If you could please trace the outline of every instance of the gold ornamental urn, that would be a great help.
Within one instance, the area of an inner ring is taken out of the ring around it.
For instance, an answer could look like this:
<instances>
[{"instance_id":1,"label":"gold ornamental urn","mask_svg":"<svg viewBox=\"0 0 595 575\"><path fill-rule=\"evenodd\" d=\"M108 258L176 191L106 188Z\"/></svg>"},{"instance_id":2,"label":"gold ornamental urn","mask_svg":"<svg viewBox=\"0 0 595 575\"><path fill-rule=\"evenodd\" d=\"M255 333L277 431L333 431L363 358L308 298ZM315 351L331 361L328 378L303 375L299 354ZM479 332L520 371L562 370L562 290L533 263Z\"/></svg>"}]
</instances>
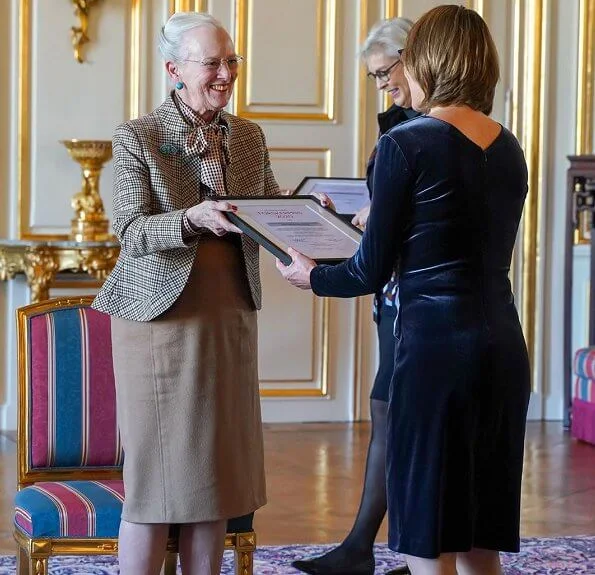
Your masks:
<instances>
[{"instance_id":1,"label":"gold ornamental urn","mask_svg":"<svg viewBox=\"0 0 595 575\"><path fill-rule=\"evenodd\" d=\"M84 140L70 139L61 142L67 149L71 157L82 167L82 186L80 191L74 195L71 201L71 205L75 212L75 217L71 221L71 228L70 239L77 241L104 241L113 238L109 232L109 222L105 215L104 208L99 192L99 179L101 170L104 164L112 158L112 145L110 140Z\"/></svg>"}]
</instances>

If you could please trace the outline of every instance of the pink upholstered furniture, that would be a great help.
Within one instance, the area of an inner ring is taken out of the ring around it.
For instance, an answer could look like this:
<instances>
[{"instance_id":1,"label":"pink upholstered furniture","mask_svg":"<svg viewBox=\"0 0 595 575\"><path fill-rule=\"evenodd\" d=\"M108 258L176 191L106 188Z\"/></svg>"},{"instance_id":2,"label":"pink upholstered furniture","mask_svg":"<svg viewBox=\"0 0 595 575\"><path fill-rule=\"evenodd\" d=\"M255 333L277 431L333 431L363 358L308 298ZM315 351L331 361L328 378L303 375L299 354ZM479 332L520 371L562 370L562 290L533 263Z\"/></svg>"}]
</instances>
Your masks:
<instances>
[{"instance_id":1,"label":"pink upholstered furniture","mask_svg":"<svg viewBox=\"0 0 595 575\"><path fill-rule=\"evenodd\" d=\"M575 378L573 386L571 432L573 437L580 440L595 444L595 346L578 350L575 355L573 369Z\"/></svg>"}]
</instances>

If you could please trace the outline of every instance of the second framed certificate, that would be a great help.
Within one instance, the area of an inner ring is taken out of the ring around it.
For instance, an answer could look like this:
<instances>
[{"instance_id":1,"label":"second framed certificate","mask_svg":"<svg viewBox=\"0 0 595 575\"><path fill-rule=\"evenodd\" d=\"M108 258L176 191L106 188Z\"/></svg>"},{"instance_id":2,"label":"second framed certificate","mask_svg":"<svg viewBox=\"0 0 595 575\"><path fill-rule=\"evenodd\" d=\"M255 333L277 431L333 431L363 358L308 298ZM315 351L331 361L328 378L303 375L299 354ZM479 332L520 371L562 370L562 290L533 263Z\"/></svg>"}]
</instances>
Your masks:
<instances>
[{"instance_id":1,"label":"second framed certificate","mask_svg":"<svg viewBox=\"0 0 595 575\"><path fill-rule=\"evenodd\" d=\"M333 201L337 213L347 216L352 216L365 206L369 205L370 201L366 180L362 178L335 178L313 177L305 177L296 188L295 195L302 196L307 196L317 192L324 193Z\"/></svg>"},{"instance_id":2,"label":"second framed certificate","mask_svg":"<svg viewBox=\"0 0 595 575\"><path fill-rule=\"evenodd\" d=\"M286 266L292 262L287 250L291 247L319 263L338 263L353 256L358 249L362 234L359 229L343 220L332 210L322 207L315 198L307 196L260 198L232 197L224 198L238 207L237 212L225 212L229 219L245 233L282 261Z\"/></svg>"}]
</instances>

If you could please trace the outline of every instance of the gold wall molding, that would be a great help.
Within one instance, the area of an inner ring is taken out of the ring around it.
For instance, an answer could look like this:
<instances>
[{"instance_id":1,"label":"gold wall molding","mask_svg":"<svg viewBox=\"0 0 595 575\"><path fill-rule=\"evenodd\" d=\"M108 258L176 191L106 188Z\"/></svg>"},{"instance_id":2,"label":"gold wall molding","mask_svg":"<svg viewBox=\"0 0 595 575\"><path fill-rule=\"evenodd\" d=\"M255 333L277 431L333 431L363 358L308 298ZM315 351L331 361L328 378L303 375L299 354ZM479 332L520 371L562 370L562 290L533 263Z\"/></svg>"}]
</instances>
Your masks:
<instances>
[{"instance_id":1,"label":"gold wall molding","mask_svg":"<svg viewBox=\"0 0 595 575\"><path fill-rule=\"evenodd\" d=\"M543 154L544 148L545 99L547 75L547 3L543 0L526 0L523 4L525 9L524 14L525 57L522 129L521 144L525 152L528 170L528 192L525 204L522 222L521 315L521 319L532 368L532 383L534 392L538 390L538 383L541 378L541 326L542 318L536 307L541 299L542 286L538 278L543 260L542 218L543 210L543 195L541 191L545 170Z\"/></svg>"},{"instance_id":2,"label":"gold wall molding","mask_svg":"<svg viewBox=\"0 0 595 575\"><path fill-rule=\"evenodd\" d=\"M575 151L576 155L591 154L595 151L595 144L593 140L593 133L595 86L595 44L595 0L579 0L579 26L578 49L577 101L576 105L577 113L576 138Z\"/></svg>"},{"instance_id":3,"label":"gold wall molding","mask_svg":"<svg viewBox=\"0 0 595 575\"><path fill-rule=\"evenodd\" d=\"M515 0L513 5L512 14L513 21L512 26L512 41L513 45L512 50L512 92L510 106L510 129L520 140L521 134L521 130L519 106L519 97L522 84L522 70L521 47L521 29L522 13L520 0Z\"/></svg>"},{"instance_id":4,"label":"gold wall molding","mask_svg":"<svg viewBox=\"0 0 595 575\"><path fill-rule=\"evenodd\" d=\"M361 344L363 340L363 321L362 298L356 298L354 303L355 307L355 332L353 353L354 357L353 382L352 388L353 392L351 420L356 421L363 419L365 410L362 386L364 359L362 355L364 351ZM358 133L357 142L358 147L357 152L357 175L362 178L365 174L369 154L367 133L368 123L368 113L369 93L367 71L363 63L359 61L358 79L359 113L357 120L357 129ZM368 0L360 0L359 7L358 49L363 44L371 27L370 8ZM384 5L384 18L392 17L387 14L387 6L393 2L385 0Z\"/></svg>"},{"instance_id":5,"label":"gold wall molding","mask_svg":"<svg viewBox=\"0 0 595 575\"><path fill-rule=\"evenodd\" d=\"M32 36L31 13L32 0L20 0L18 60L19 70L17 112L17 173L18 233L19 239L60 240L67 239L68 234L39 234L32 231L30 223L31 195L31 145L32 141L31 124L31 74L32 70L31 59ZM128 69L130 81L127 114L129 118L138 117L140 110L140 93L141 71L140 59L141 43L141 24L142 0L129 0L129 54Z\"/></svg>"},{"instance_id":6,"label":"gold wall molding","mask_svg":"<svg viewBox=\"0 0 595 575\"><path fill-rule=\"evenodd\" d=\"M199 12L207 12L207 0L169 0L169 12L170 16L177 12L186 12L190 11Z\"/></svg>"},{"instance_id":7,"label":"gold wall molding","mask_svg":"<svg viewBox=\"0 0 595 575\"><path fill-rule=\"evenodd\" d=\"M403 13L403 0L384 0L383 18L388 19L397 17L401 17Z\"/></svg>"},{"instance_id":8,"label":"gold wall molding","mask_svg":"<svg viewBox=\"0 0 595 575\"><path fill-rule=\"evenodd\" d=\"M383 18L388 19L402 17L403 15L403 0L384 0ZM383 99L384 109L388 109L393 103L393 99L389 94L385 93Z\"/></svg>"},{"instance_id":9,"label":"gold wall molding","mask_svg":"<svg viewBox=\"0 0 595 575\"><path fill-rule=\"evenodd\" d=\"M130 82L129 87L128 115L129 119L137 118L140 113L140 93L141 71L141 48L142 26L141 22L142 12L142 0L130 0L129 24L130 28L129 61L128 60Z\"/></svg>"},{"instance_id":10,"label":"gold wall molding","mask_svg":"<svg viewBox=\"0 0 595 575\"><path fill-rule=\"evenodd\" d=\"M31 143L30 120L31 95L30 90L31 80L30 76L31 40L31 0L22 0L20 4L19 21L19 41L18 56L20 72L18 86L19 94L17 108L17 137L18 141L17 164L17 176L19 217L18 236L22 238L29 238L33 236L30 231L29 222L31 182L30 175L30 147ZM66 238L65 233L61 238Z\"/></svg>"},{"instance_id":11,"label":"gold wall molding","mask_svg":"<svg viewBox=\"0 0 595 575\"><path fill-rule=\"evenodd\" d=\"M323 297L320 306L314 306L312 319L313 327L316 331L311 350L312 355L315 359L319 350L320 354L315 364L317 368L311 380L287 380L271 382L265 379L260 379L260 395L264 397L326 397L329 393L330 328L330 310L331 300ZM261 384L268 382L276 386L280 384L284 387L269 387ZM302 387L305 382L319 385L316 387Z\"/></svg>"},{"instance_id":12,"label":"gold wall molding","mask_svg":"<svg viewBox=\"0 0 595 575\"><path fill-rule=\"evenodd\" d=\"M335 120L335 75L337 11L336 0L317 0L317 37L318 53L323 54L322 63L318 76L317 102L313 104L297 104L282 102L252 102L250 78L251 56L253 41L253 24L250 17L252 0L236 0L235 9L236 20L235 33L236 51L247 59L238 77L234 94L234 111L239 116L253 119L268 120L285 120L318 121L329 122ZM282 107L293 108L301 108L305 111L288 110L283 112L277 109Z\"/></svg>"},{"instance_id":13,"label":"gold wall molding","mask_svg":"<svg viewBox=\"0 0 595 575\"><path fill-rule=\"evenodd\" d=\"M368 98L367 77L365 68L360 61L358 72L358 86L359 108L363 113L358 114L357 123L358 136L357 141L358 145L357 156L358 160L357 175L361 177L365 174L368 154L366 133L367 123ZM369 25L369 5L368 0L360 0L359 7L359 39L358 47L362 45L368 33Z\"/></svg>"}]
</instances>

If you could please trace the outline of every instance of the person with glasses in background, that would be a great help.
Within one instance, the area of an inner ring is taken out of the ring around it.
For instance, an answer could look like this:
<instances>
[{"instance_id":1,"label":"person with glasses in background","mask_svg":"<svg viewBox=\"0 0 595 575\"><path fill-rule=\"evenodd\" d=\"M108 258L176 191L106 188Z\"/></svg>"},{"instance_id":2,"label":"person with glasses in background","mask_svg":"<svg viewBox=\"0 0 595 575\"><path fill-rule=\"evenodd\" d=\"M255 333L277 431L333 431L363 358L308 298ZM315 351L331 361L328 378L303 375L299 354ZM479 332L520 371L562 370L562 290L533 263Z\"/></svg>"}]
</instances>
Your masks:
<instances>
[{"instance_id":1,"label":"person with glasses in background","mask_svg":"<svg viewBox=\"0 0 595 575\"><path fill-rule=\"evenodd\" d=\"M529 358L509 279L512 255L528 187L527 165L520 144L512 133L490 117L499 75L498 54L489 29L477 12L462 6L443 5L426 12L411 29L402 58L414 108L424 115L399 125L380 138L372 180L373 196L367 225L356 255L337 266L319 265L291 248L292 265L277 264L279 271L294 285L325 297L354 297L374 292L389 277L398 259L399 309L396 325L395 367L389 402L387 458L387 483L390 549L405 555L412 575L502 575L499 552L519 552L521 488L526 418L531 390Z\"/></svg>"},{"instance_id":2,"label":"person with glasses in background","mask_svg":"<svg viewBox=\"0 0 595 575\"><path fill-rule=\"evenodd\" d=\"M393 373L395 344L394 329L398 308L396 272L393 270L390 280L374 297L374 319L377 325L379 348L379 365L370 397L371 429L361 501L355 521L348 535L338 547L317 558L296 560L291 564L296 568L311 575L373 575L375 568L373 545L387 509L386 488L386 474L387 414L390 384ZM368 71L368 78L374 81L378 90L390 96L393 105L378 115L379 137L395 126L419 115L411 106L411 96L400 55L412 25L410 20L402 17L379 21L370 31L360 50L360 56ZM366 206L356 214L352 223L365 229L370 207ZM370 157L367 167L368 189L373 192L372 179L376 152L376 147ZM408 567L404 566L388 572L392 575L409 573Z\"/></svg>"},{"instance_id":3,"label":"person with glasses in background","mask_svg":"<svg viewBox=\"0 0 595 575\"><path fill-rule=\"evenodd\" d=\"M122 246L118 262L94 300L94 308L111 315L113 355L119 427L125 453L124 470L125 498L119 537L120 574L127 575L158 575L163 563L170 524L179 524L179 551L183 574L212 575L220 573L227 520L250 514L266 503L262 431L257 366L257 312L261 302L258 245L242 234L224 215L235 207L218 196L270 196L280 193L271 169L264 134L258 125L225 112L242 62L227 31L210 15L183 11L172 16L162 29L158 45L174 88L156 111L118 126L113 139L114 171L114 229Z\"/></svg>"}]
</instances>

